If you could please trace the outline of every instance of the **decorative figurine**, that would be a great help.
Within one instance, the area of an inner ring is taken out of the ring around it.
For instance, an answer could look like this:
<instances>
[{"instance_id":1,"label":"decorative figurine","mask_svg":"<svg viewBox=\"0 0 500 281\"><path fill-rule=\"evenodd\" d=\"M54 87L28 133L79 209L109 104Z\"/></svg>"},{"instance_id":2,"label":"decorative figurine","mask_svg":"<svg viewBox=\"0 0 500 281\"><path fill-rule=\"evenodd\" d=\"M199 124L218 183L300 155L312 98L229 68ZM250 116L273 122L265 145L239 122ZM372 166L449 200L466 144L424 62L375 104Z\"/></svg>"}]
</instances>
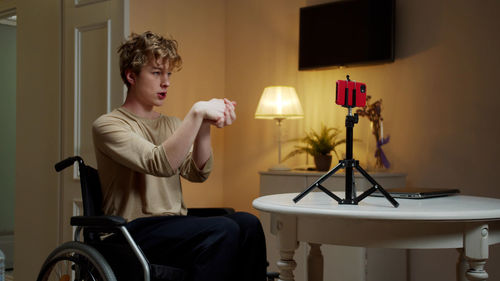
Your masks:
<instances>
[{"instance_id":1,"label":"decorative figurine","mask_svg":"<svg viewBox=\"0 0 500 281\"><path fill-rule=\"evenodd\" d=\"M372 132L375 138L377 146L374 157L376 158L375 168L390 168L390 163L387 158L382 148L382 146L388 143L391 136L383 137L383 119L381 115L382 107L382 99L376 101L370 104L371 96L367 95L366 101L366 105L361 109L357 109L356 113L360 116L368 118L371 123Z\"/></svg>"}]
</instances>

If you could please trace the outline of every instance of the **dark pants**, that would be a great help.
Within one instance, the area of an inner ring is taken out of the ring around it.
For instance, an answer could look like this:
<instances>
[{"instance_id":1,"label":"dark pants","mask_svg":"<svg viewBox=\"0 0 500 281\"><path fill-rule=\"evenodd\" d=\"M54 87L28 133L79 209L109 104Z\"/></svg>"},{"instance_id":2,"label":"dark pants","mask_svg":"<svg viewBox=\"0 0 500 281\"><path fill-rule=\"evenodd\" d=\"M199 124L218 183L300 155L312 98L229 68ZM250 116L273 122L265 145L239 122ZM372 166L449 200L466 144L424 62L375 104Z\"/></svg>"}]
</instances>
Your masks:
<instances>
[{"instance_id":1,"label":"dark pants","mask_svg":"<svg viewBox=\"0 0 500 281\"><path fill-rule=\"evenodd\" d=\"M212 217L173 216L141 218L128 223L127 228L136 242L142 249L148 259L152 263L173 266L185 269L188 275L188 280L197 281L224 281L228 280L255 281L264 281L266 277L266 256L265 239L260 221L254 215L238 212L231 215Z\"/></svg>"}]
</instances>

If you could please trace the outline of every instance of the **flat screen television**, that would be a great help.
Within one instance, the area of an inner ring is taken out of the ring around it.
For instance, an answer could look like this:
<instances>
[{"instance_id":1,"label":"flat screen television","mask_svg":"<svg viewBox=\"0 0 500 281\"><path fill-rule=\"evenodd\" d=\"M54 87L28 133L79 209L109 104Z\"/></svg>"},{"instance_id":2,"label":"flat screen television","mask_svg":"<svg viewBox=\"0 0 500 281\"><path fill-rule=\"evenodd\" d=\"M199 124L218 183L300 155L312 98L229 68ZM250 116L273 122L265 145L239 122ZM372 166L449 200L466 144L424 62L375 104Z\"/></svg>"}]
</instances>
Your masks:
<instances>
[{"instance_id":1,"label":"flat screen television","mask_svg":"<svg viewBox=\"0 0 500 281\"><path fill-rule=\"evenodd\" d=\"M299 49L299 70L305 70L341 66L374 64L394 61L395 0L342 0L329 3L300 8Z\"/></svg>"}]
</instances>

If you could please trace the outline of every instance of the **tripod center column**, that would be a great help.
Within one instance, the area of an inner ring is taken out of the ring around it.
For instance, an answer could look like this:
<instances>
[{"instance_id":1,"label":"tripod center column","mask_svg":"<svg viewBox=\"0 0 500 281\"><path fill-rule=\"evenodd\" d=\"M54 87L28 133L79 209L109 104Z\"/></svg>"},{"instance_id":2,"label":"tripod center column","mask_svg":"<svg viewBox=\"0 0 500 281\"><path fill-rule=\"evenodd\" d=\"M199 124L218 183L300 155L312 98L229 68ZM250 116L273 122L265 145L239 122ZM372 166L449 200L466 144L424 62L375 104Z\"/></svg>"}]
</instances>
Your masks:
<instances>
[{"instance_id":1,"label":"tripod center column","mask_svg":"<svg viewBox=\"0 0 500 281\"><path fill-rule=\"evenodd\" d=\"M357 114L352 115L352 108L348 106L348 114L346 117L345 125L346 127L346 157L345 161L346 165L345 170L346 174L345 191L345 198L343 204L358 204L355 200L356 196L356 192L354 184L353 169L353 164L355 160L353 158L353 126L357 123L359 119Z\"/></svg>"}]
</instances>

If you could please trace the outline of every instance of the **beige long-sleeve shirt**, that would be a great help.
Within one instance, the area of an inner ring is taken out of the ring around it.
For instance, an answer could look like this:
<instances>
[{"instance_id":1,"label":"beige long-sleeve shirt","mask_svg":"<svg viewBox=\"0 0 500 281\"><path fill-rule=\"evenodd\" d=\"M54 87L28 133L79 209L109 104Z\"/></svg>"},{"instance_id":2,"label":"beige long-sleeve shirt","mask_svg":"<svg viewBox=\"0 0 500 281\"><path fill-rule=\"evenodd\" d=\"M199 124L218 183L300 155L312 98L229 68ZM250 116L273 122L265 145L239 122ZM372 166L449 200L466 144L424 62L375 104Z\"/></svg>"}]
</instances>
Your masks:
<instances>
[{"instance_id":1,"label":"beige long-sleeve shirt","mask_svg":"<svg viewBox=\"0 0 500 281\"><path fill-rule=\"evenodd\" d=\"M213 159L212 154L202 170L199 170L189 153L179 169L173 170L169 164L166 154L161 144L178 128L181 122L178 118L161 115L158 119L148 119L137 116L123 108L119 108L98 118L93 125L93 137L98 169L103 193L103 209L105 214L122 216L129 221L141 217L164 215L185 215L187 211L182 196L180 176L195 182L201 182L207 179L212 167Z\"/></svg>"}]
</instances>

